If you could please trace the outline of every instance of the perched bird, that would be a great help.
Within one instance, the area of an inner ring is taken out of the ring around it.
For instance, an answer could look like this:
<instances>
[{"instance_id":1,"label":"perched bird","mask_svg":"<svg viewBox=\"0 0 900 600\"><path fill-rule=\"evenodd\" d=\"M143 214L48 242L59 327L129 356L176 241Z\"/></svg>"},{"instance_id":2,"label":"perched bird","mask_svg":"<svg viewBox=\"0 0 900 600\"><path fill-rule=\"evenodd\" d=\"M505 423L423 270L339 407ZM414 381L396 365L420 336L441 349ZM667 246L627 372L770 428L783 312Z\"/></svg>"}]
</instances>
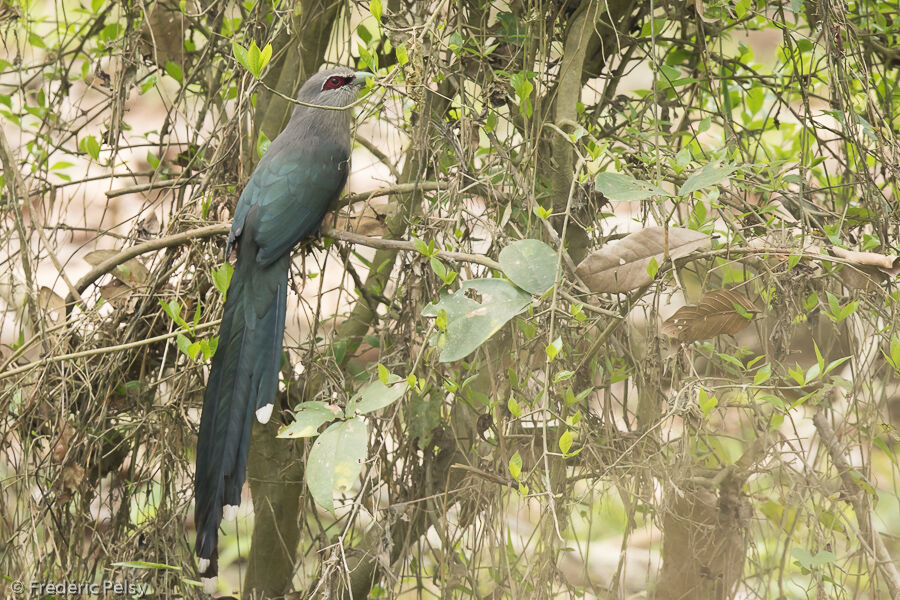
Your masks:
<instances>
[{"instance_id":1,"label":"perched bird","mask_svg":"<svg viewBox=\"0 0 900 600\"><path fill-rule=\"evenodd\" d=\"M338 198L348 176L352 111L310 107L297 104L285 129L272 141L240 196L228 240L226 254L237 246L237 261L226 297L217 350L214 354L203 404L197 448L195 486L196 551L201 579L208 594L214 591L217 572L217 534L221 518L234 519L245 479L249 440L254 418L265 424L271 416L278 379L285 322L287 287L292 248L305 237L317 231L330 205ZM344 108L355 102L370 73L334 68L311 76L299 90L298 101L311 105Z\"/></svg>"}]
</instances>

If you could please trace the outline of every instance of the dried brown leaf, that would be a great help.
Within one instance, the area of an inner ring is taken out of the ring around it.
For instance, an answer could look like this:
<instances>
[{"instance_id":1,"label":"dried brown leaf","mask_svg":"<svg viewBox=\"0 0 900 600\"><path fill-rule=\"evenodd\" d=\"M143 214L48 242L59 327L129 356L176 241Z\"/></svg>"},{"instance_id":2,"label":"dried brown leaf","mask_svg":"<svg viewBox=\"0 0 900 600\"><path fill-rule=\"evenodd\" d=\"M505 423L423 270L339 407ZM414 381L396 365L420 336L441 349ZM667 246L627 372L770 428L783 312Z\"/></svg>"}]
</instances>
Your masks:
<instances>
[{"instance_id":1,"label":"dried brown leaf","mask_svg":"<svg viewBox=\"0 0 900 600\"><path fill-rule=\"evenodd\" d=\"M663 227L653 226L628 235L617 244L604 247L588 256L578 265L576 273L592 291L599 293L615 293L626 292L648 284L652 281L647 271L651 259L655 258L658 265L663 263L665 256L666 231ZM668 251L671 258L679 258L687 255L696 250L710 247L710 237L702 232L681 228L668 228Z\"/></svg>"},{"instance_id":2,"label":"dried brown leaf","mask_svg":"<svg viewBox=\"0 0 900 600\"><path fill-rule=\"evenodd\" d=\"M329 216L335 229L357 233L371 237L383 236L388 233L385 220L388 207L387 203L370 202L365 204L362 209L351 213L343 211L335 213Z\"/></svg>"},{"instance_id":3,"label":"dried brown leaf","mask_svg":"<svg viewBox=\"0 0 900 600\"><path fill-rule=\"evenodd\" d=\"M132 288L128 285L116 280L114 280L100 288L101 296L117 310L125 309L128 305L133 293Z\"/></svg>"},{"instance_id":4,"label":"dried brown leaf","mask_svg":"<svg viewBox=\"0 0 900 600\"><path fill-rule=\"evenodd\" d=\"M683 343L712 338L722 333L733 335L745 329L751 322L741 311L754 315L759 312L755 305L748 299L729 290L721 289L706 293L696 306L684 306L662 324L661 331L665 334L676 338Z\"/></svg>"},{"instance_id":5,"label":"dried brown leaf","mask_svg":"<svg viewBox=\"0 0 900 600\"><path fill-rule=\"evenodd\" d=\"M145 284L149 279L149 270L136 258L131 258L122 264L118 265L112 272L117 278L124 283L132 286ZM119 254L118 250L104 250L94 250L85 256L85 260L94 267L108 259Z\"/></svg>"},{"instance_id":6,"label":"dried brown leaf","mask_svg":"<svg viewBox=\"0 0 900 600\"><path fill-rule=\"evenodd\" d=\"M162 225L155 211L151 211L146 218L142 219L138 222L138 234L140 238L145 239L159 235L162 231Z\"/></svg>"},{"instance_id":7,"label":"dried brown leaf","mask_svg":"<svg viewBox=\"0 0 900 600\"><path fill-rule=\"evenodd\" d=\"M65 314L65 300L47 286L42 286L39 293L39 306L41 310L49 315L52 321L57 322L61 316Z\"/></svg>"}]
</instances>

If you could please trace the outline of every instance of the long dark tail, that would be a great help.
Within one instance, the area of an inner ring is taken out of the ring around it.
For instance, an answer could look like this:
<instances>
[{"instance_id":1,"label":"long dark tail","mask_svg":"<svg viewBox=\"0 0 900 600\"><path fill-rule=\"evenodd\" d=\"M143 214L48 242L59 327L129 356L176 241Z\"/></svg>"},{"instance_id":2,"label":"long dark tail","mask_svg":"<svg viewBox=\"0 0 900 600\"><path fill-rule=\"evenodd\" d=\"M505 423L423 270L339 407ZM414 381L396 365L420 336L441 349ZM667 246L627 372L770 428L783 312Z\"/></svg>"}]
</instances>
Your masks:
<instances>
[{"instance_id":1,"label":"long dark tail","mask_svg":"<svg viewBox=\"0 0 900 600\"><path fill-rule=\"evenodd\" d=\"M240 501L247 461L249 440L255 414L260 422L267 422L271 414L278 378L285 320L287 283L290 257L286 256L265 268L256 263L253 248L240 248L237 264L227 295L217 349L213 357L202 410L196 457L195 496L196 553L199 560L199 571L206 589L214 588L217 571L217 543L218 527L223 517L233 518Z\"/></svg>"}]
</instances>

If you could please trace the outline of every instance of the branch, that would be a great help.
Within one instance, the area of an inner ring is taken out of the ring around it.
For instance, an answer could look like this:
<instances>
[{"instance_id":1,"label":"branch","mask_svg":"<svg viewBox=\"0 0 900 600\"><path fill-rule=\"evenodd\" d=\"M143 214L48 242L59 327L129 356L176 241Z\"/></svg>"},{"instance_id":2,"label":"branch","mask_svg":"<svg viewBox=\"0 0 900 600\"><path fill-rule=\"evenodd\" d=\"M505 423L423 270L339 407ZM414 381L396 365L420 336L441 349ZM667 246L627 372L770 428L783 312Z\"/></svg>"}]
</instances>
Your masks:
<instances>
[{"instance_id":1,"label":"branch","mask_svg":"<svg viewBox=\"0 0 900 600\"><path fill-rule=\"evenodd\" d=\"M127 261L140 255L169 247L180 245L192 240L205 238L225 234L230 230L230 224L220 223L147 241L128 248L100 263L79 279L75 286L76 291L80 294L89 286L102 276ZM66 299L67 313L69 308L75 301L71 292Z\"/></svg>"},{"instance_id":2,"label":"branch","mask_svg":"<svg viewBox=\"0 0 900 600\"><path fill-rule=\"evenodd\" d=\"M231 226L227 223L219 223L147 241L128 248L97 265L76 282L74 287L78 294L83 293L85 289L102 276L108 273L121 264L140 255L170 247L181 245L195 239L201 239L227 234ZM443 183L434 181L425 181L417 184L413 183L398 184L364 193L344 195L338 206L345 206L376 197L398 194L405 194L414 191L433 191L441 189ZM415 249L414 247L398 248L388 245L379 245L381 241L385 241L331 229L323 230L323 234L333 238L378 248ZM497 269L497 263L483 257L473 257L482 260L481 264ZM72 306L76 300L71 292L66 299L66 307ZM446 258L454 260L466 260L462 258L452 258L452 254L467 256L460 253L446 253Z\"/></svg>"},{"instance_id":3,"label":"branch","mask_svg":"<svg viewBox=\"0 0 900 600\"><path fill-rule=\"evenodd\" d=\"M900 598L900 574L879 533L872 528L866 493L854 480L851 474L852 469L843 455L833 429L827 419L824 410L818 410L813 417L813 422L819 436L840 476L845 493L854 510L859 528L858 535L862 544L872 555L887 584L892 598Z\"/></svg>"}]
</instances>

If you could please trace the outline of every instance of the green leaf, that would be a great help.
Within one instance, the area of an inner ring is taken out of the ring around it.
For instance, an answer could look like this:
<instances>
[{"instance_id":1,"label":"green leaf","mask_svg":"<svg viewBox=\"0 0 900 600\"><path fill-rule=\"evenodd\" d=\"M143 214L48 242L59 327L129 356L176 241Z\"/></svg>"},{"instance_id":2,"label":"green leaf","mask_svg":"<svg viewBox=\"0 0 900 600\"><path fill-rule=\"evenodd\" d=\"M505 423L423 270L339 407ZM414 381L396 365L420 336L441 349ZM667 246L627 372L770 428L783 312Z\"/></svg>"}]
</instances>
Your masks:
<instances>
[{"instance_id":1,"label":"green leaf","mask_svg":"<svg viewBox=\"0 0 900 600\"><path fill-rule=\"evenodd\" d=\"M140 94L143 95L157 84L158 77L155 73L149 75L142 80L140 87Z\"/></svg>"},{"instance_id":2,"label":"green leaf","mask_svg":"<svg viewBox=\"0 0 900 600\"><path fill-rule=\"evenodd\" d=\"M595 188L611 201L618 202L632 202L641 201L656 195L663 196L669 195L665 190L648 182L635 179L627 175L617 173L605 172L598 174L595 178Z\"/></svg>"},{"instance_id":3,"label":"green leaf","mask_svg":"<svg viewBox=\"0 0 900 600\"><path fill-rule=\"evenodd\" d=\"M698 404L704 416L706 416L718 405L718 401L715 395L709 396L705 389L700 388L698 396Z\"/></svg>"},{"instance_id":4,"label":"green leaf","mask_svg":"<svg viewBox=\"0 0 900 600\"><path fill-rule=\"evenodd\" d=\"M771 364L765 364L758 370L754 377L754 385L760 385L764 383L770 379L771 375Z\"/></svg>"},{"instance_id":5,"label":"green leaf","mask_svg":"<svg viewBox=\"0 0 900 600\"><path fill-rule=\"evenodd\" d=\"M361 419L355 418L332 424L318 437L310 450L306 466L305 479L313 499L321 506L334 514L333 495L347 489L357 480L366 458L368 431L365 424Z\"/></svg>"},{"instance_id":6,"label":"green leaf","mask_svg":"<svg viewBox=\"0 0 900 600\"><path fill-rule=\"evenodd\" d=\"M183 72L181 66L171 61L167 61L165 67L165 71L168 75L174 79L180 84L183 82Z\"/></svg>"},{"instance_id":7,"label":"green leaf","mask_svg":"<svg viewBox=\"0 0 900 600\"><path fill-rule=\"evenodd\" d=\"M432 251L426 243L422 240L418 238L413 238L414 249L420 253L426 256L430 256Z\"/></svg>"},{"instance_id":8,"label":"green leaf","mask_svg":"<svg viewBox=\"0 0 900 600\"><path fill-rule=\"evenodd\" d=\"M247 70L250 70L248 59L248 51L243 47L235 41L232 44L233 54L238 63L242 66Z\"/></svg>"},{"instance_id":9,"label":"green leaf","mask_svg":"<svg viewBox=\"0 0 900 600\"><path fill-rule=\"evenodd\" d=\"M407 64L409 61L408 51L405 45L401 43L400 45L396 46L394 50L397 58L398 64L401 66Z\"/></svg>"},{"instance_id":10,"label":"green leaf","mask_svg":"<svg viewBox=\"0 0 900 600\"><path fill-rule=\"evenodd\" d=\"M532 294L540 296L552 288L556 280L557 254L548 245L538 240L530 239L524 239L512 243L501 250L499 257L500 265L507 277L519 287Z\"/></svg>"},{"instance_id":11,"label":"green leaf","mask_svg":"<svg viewBox=\"0 0 900 600\"><path fill-rule=\"evenodd\" d=\"M516 451L509 461L508 465L508 469L512 477L517 481L519 480L521 475L522 469L522 459L518 451Z\"/></svg>"},{"instance_id":12,"label":"green leaf","mask_svg":"<svg viewBox=\"0 0 900 600\"><path fill-rule=\"evenodd\" d=\"M387 385L391 376L390 372L383 364L379 363L377 366L379 380L384 384Z\"/></svg>"},{"instance_id":13,"label":"green leaf","mask_svg":"<svg viewBox=\"0 0 900 600\"><path fill-rule=\"evenodd\" d=\"M563 455L568 455L569 451L571 448L573 441L572 435L570 430L567 428L558 441L558 445Z\"/></svg>"},{"instance_id":14,"label":"green leaf","mask_svg":"<svg viewBox=\"0 0 900 600\"><path fill-rule=\"evenodd\" d=\"M447 268L442 261L435 257L430 257L430 265L432 269L442 280L446 281L448 274Z\"/></svg>"},{"instance_id":15,"label":"green leaf","mask_svg":"<svg viewBox=\"0 0 900 600\"><path fill-rule=\"evenodd\" d=\"M696 191L710 186L715 185L727 180L732 172L738 169L736 166L728 165L720 167L715 163L711 163L704 166L690 176L680 188L678 194L680 196L686 196Z\"/></svg>"},{"instance_id":16,"label":"green leaf","mask_svg":"<svg viewBox=\"0 0 900 600\"><path fill-rule=\"evenodd\" d=\"M271 142L264 132L260 131L258 137L256 146L258 157L262 158L268 149Z\"/></svg>"},{"instance_id":17,"label":"green leaf","mask_svg":"<svg viewBox=\"0 0 900 600\"><path fill-rule=\"evenodd\" d=\"M791 554L796 560L798 564L808 570L812 571L817 569L825 564L835 561L837 557L835 554L829 551L820 551L813 557L805 548L796 547L791 550Z\"/></svg>"},{"instance_id":18,"label":"green leaf","mask_svg":"<svg viewBox=\"0 0 900 600\"><path fill-rule=\"evenodd\" d=\"M380 23L382 19L382 13L383 9L381 0L371 0L369 6L369 10L373 17Z\"/></svg>"},{"instance_id":19,"label":"green leaf","mask_svg":"<svg viewBox=\"0 0 900 600\"><path fill-rule=\"evenodd\" d=\"M552 215L552 211L538 204L536 204L533 209L534 214L543 220L547 219Z\"/></svg>"},{"instance_id":20,"label":"green leaf","mask_svg":"<svg viewBox=\"0 0 900 600\"><path fill-rule=\"evenodd\" d=\"M190 340L183 333L178 333L176 337L176 342L179 349L186 355L190 356L189 348L191 344Z\"/></svg>"},{"instance_id":21,"label":"green leaf","mask_svg":"<svg viewBox=\"0 0 900 600\"><path fill-rule=\"evenodd\" d=\"M823 357L814 339L813 338L814 350L815 354L817 358L817 363L820 370L824 370L825 366L825 362Z\"/></svg>"},{"instance_id":22,"label":"green leaf","mask_svg":"<svg viewBox=\"0 0 900 600\"><path fill-rule=\"evenodd\" d=\"M659 269L659 266L657 262L656 257L651 257L649 262L647 266L647 273L651 279L655 279Z\"/></svg>"},{"instance_id":23,"label":"green leaf","mask_svg":"<svg viewBox=\"0 0 900 600\"><path fill-rule=\"evenodd\" d=\"M896 371L900 371L900 339L895 333L891 339L889 348L890 356L885 355L889 362Z\"/></svg>"},{"instance_id":24,"label":"green leaf","mask_svg":"<svg viewBox=\"0 0 900 600\"><path fill-rule=\"evenodd\" d=\"M91 135L83 137L79 145L80 150L90 155L95 160L99 159L100 145L95 137Z\"/></svg>"},{"instance_id":25,"label":"green leaf","mask_svg":"<svg viewBox=\"0 0 900 600\"><path fill-rule=\"evenodd\" d=\"M552 380L554 384L571 379L575 374L575 372L570 370L564 370L555 374Z\"/></svg>"},{"instance_id":26,"label":"green leaf","mask_svg":"<svg viewBox=\"0 0 900 600\"><path fill-rule=\"evenodd\" d=\"M224 300L226 296L234 270L233 266L230 263L226 262L211 271L213 283L216 288L222 295Z\"/></svg>"},{"instance_id":27,"label":"green leaf","mask_svg":"<svg viewBox=\"0 0 900 600\"><path fill-rule=\"evenodd\" d=\"M557 337L554 341L546 346L545 351L549 361L553 361L558 355L562 348L562 337Z\"/></svg>"},{"instance_id":28,"label":"green leaf","mask_svg":"<svg viewBox=\"0 0 900 600\"><path fill-rule=\"evenodd\" d=\"M517 418L521 416L522 412L521 406L514 396L511 395L506 406L513 417Z\"/></svg>"},{"instance_id":29,"label":"green leaf","mask_svg":"<svg viewBox=\"0 0 900 600\"><path fill-rule=\"evenodd\" d=\"M770 394L762 394L756 398L758 401L765 402L773 406L780 411L783 411L785 407L783 400L777 396Z\"/></svg>"},{"instance_id":30,"label":"green leaf","mask_svg":"<svg viewBox=\"0 0 900 600\"><path fill-rule=\"evenodd\" d=\"M528 71L524 71L510 75L510 82L515 92L518 99L519 109L522 116L526 118L530 117L532 113L532 106L530 97L534 89L534 86L529 79L535 75Z\"/></svg>"},{"instance_id":31,"label":"green leaf","mask_svg":"<svg viewBox=\"0 0 900 600\"><path fill-rule=\"evenodd\" d=\"M345 409L345 414L349 417L355 416L375 411L390 405L402 397L409 388L408 382L392 375L390 381L391 385L387 385L384 381L378 380L369 384L357 393L348 403Z\"/></svg>"},{"instance_id":32,"label":"green leaf","mask_svg":"<svg viewBox=\"0 0 900 600\"><path fill-rule=\"evenodd\" d=\"M320 426L334 420L341 413L337 407L330 407L325 402L315 401L301 403L296 409L294 422L280 428L277 437L290 439L312 437L316 435Z\"/></svg>"},{"instance_id":33,"label":"green leaf","mask_svg":"<svg viewBox=\"0 0 900 600\"><path fill-rule=\"evenodd\" d=\"M271 44L267 44L261 51L254 41L252 41L246 53L246 69L252 73L255 78L259 79L263 70L271 58L273 50Z\"/></svg>"},{"instance_id":34,"label":"green leaf","mask_svg":"<svg viewBox=\"0 0 900 600\"><path fill-rule=\"evenodd\" d=\"M177 300L173 299L167 303L162 299L160 297L159 301L165 313L179 326L186 330L191 330L191 328L181 315L182 310L182 306Z\"/></svg>"},{"instance_id":35,"label":"green leaf","mask_svg":"<svg viewBox=\"0 0 900 600\"><path fill-rule=\"evenodd\" d=\"M443 295L439 302L430 304L422 311L423 316L438 317L442 311L446 314L447 323L445 332L437 335L433 340L441 350L439 361L450 362L464 358L476 349L502 327L510 319L524 310L531 303L531 296L506 281L495 278L467 280L456 293ZM481 302L474 300L465 294L469 289L481 295Z\"/></svg>"}]
</instances>

